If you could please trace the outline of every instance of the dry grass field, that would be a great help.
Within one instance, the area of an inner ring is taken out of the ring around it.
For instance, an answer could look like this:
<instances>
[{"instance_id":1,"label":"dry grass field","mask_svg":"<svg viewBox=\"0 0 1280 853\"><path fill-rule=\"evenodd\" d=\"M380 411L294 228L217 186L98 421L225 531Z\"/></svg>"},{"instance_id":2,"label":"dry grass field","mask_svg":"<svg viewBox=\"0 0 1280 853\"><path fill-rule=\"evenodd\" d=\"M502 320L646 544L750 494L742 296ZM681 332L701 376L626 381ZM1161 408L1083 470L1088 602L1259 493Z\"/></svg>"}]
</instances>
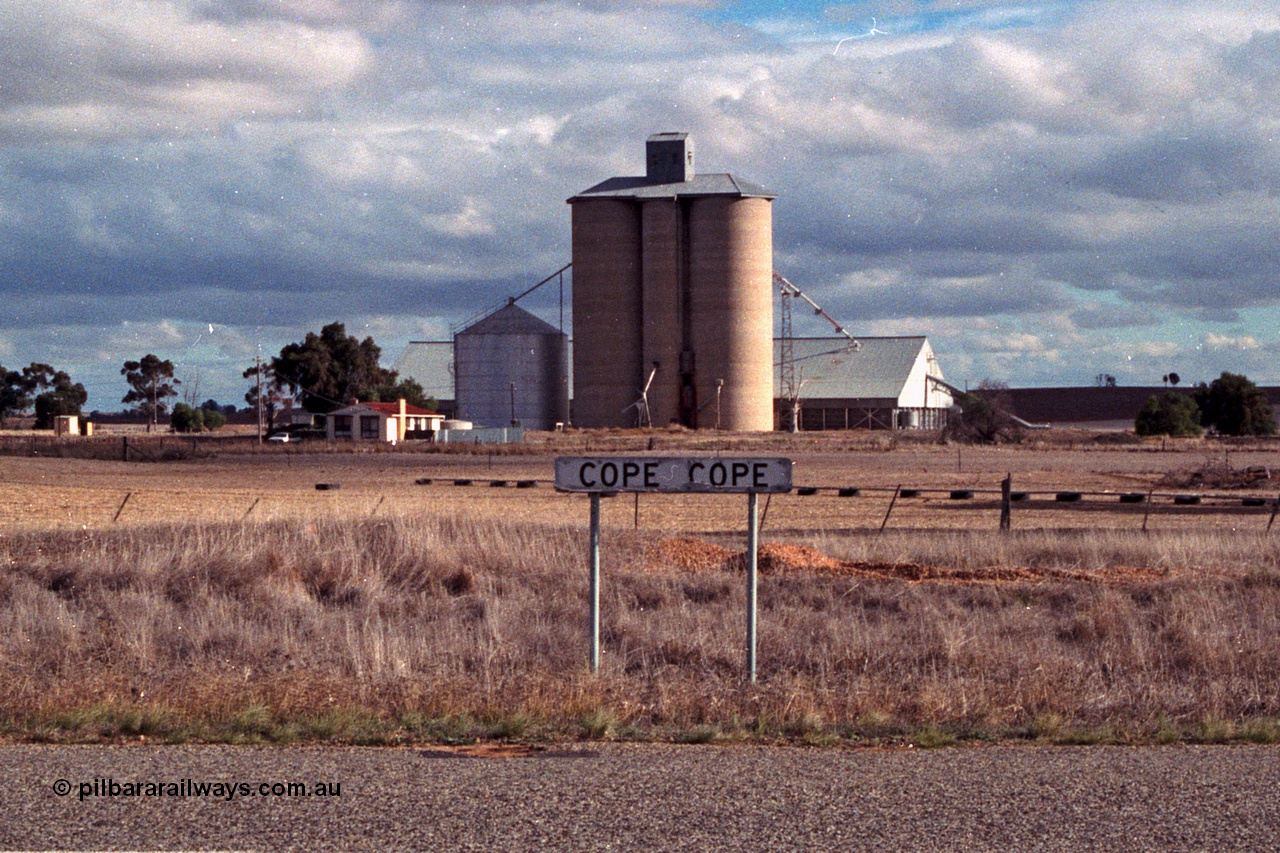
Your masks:
<instances>
[{"instance_id":1,"label":"dry grass field","mask_svg":"<svg viewBox=\"0 0 1280 853\"><path fill-rule=\"evenodd\" d=\"M874 435L713 437L661 433L549 435L501 452L322 452L318 449L202 445L189 458L160 462L0 456L0 731L12 738L67 740L134 738L276 741L317 738L379 743L517 738L781 739L814 743L946 742L1023 737L1057 742L1280 739L1280 528L1268 531L1272 507L1228 507L1240 495L1274 498L1280 483L1233 473L1275 466L1279 447L1205 442L1124 444L1083 434L1044 437L1017 447L974 448ZM586 498L555 493L549 483L555 454L719 452L793 457L797 485L822 488L818 494L774 496L764 517L758 685L743 684L745 500L739 496L623 496L604 500L603 666L597 677L586 672ZM1019 490L1113 493L1069 505L1042 498L1015 505L1011 533L999 533L995 491L1007 473ZM1223 506L1119 505L1116 494L1150 492L1220 494ZM937 490L896 501L883 533L880 529L897 486ZM973 499L951 499L954 489L975 490Z\"/></svg>"}]
</instances>

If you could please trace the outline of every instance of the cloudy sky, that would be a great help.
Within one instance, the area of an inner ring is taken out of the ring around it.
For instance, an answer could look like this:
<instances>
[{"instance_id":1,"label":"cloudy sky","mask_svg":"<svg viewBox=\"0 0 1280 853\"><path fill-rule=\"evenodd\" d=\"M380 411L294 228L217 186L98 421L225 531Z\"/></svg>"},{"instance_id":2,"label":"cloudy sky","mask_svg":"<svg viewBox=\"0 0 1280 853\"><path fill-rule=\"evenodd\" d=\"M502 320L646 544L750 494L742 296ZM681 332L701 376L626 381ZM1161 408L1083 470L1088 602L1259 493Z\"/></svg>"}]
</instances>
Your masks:
<instances>
[{"instance_id":1,"label":"cloudy sky","mask_svg":"<svg viewBox=\"0 0 1280 853\"><path fill-rule=\"evenodd\" d=\"M1107 372L1123 385L1156 384L1171 370L1194 382L1231 370L1280 385L1280 8L1274 2L899 0L860 2L712 0L481 2L327 0L7 0L0 20L0 364L53 363L89 387L89 408L118 409L125 390L119 364L150 352L173 360L204 397L242 403L244 367L334 319L378 341L389 365L410 339L442 339L455 324L569 262L569 196L609 176L643 173L643 138L655 131L692 132L700 171L730 171L775 190L775 266L859 334L929 334L952 381L1001 380L1015 386L1082 385ZM555 323L555 292L531 305ZM796 331L825 334L806 317Z\"/></svg>"}]
</instances>

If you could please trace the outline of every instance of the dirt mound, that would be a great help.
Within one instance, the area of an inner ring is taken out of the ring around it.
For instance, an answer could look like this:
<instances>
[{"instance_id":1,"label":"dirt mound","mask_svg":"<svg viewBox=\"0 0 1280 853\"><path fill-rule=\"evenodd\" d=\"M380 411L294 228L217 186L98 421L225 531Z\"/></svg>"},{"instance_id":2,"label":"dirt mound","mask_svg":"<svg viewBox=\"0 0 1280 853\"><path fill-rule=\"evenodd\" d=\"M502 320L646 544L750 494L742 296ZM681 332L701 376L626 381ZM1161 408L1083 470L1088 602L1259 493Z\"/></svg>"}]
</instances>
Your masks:
<instances>
[{"instance_id":1,"label":"dirt mound","mask_svg":"<svg viewBox=\"0 0 1280 853\"><path fill-rule=\"evenodd\" d=\"M848 566L844 561L836 560L810 547L779 543L763 543L759 548L757 561L758 571L762 574L825 574L840 573ZM734 554L728 566L731 570L741 572L746 570L747 554L743 552Z\"/></svg>"},{"instance_id":2,"label":"dirt mound","mask_svg":"<svg viewBox=\"0 0 1280 853\"><path fill-rule=\"evenodd\" d=\"M1245 468L1235 468L1212 464L1196 468L1166 473L1159 481L1160 486L1179 488L1203 488L1233 490L1240 489L1258 489L1270 486L1271 472L1266 466L1252 466Z\"/></svg>"},{"instance_id":3,"label":"dirt mound","mask_svg":"<svg viewBox=\"0 0 1280 853\"><path fill-rule=\"evenodd\" d=\"M1158 580L1168 573L1159 570L1133 567L1109 567L1096 572L1033 567L1006 567L998 566L959 568L904 562L854 561L833 558L813 548L785 543L762 543L758 553L758 570L763 575L815 575L917 582L929 581L960 584L971 583L1021 583L1051 580L1067 580L1088 583L1119 584ZM647 552L646 566L656 571L676 569L699 572L746 572L746 554L696 539L674 538L660 541Z\"/></svg>"},{"instance_id":4,"label":"dirt mound","mask_svg":"<svg viewBox=\"0 0 1280 853\"><path fill-rule=\"evenodd\" d=\"M673 538L660 541L646 552L645 565L655 570L674 569L689 571L707 571L721 569L735 556L735 552L728 548L700 540L684 538Z\"/></svg>"}]
</instances>

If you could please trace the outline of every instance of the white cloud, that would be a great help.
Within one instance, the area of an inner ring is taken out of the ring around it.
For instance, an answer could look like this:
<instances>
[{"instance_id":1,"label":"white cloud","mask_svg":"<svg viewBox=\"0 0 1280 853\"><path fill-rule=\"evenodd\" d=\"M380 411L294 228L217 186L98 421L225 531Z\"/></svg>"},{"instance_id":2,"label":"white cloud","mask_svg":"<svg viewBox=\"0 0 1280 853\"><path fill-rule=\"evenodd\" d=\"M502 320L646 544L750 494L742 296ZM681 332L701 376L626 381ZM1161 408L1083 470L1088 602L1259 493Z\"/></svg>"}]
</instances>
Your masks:
<instances>
[{"instance_id":1,"label":"white cloud","mask_svg":"<svg viewBox=\"0 0 1280 853\"><path fill-rule=\"evenodd\" d=\"M392 338L420 323L445 325L540 278L569 260L568 195L613 175L642 172L644 136L663 129L693 132L701 171L730 171L775 189L775 265L858 333L928 334L948 366L1015 383L1065 384L1066 378L1245 368L1280 378L1261 356L1272 333L1242 319L1280 304L1280 157L1280 11L1251 2L891 3L877 8L879 35L834 48L833 35L859 30L869 6L849 6L803 21L798 6L770 34L701 3L383 3L370 0L189 0L91 3L68 0L13 0L0 13L0 278L12 358L42 360L55 338L38 330L74 328L85 349L117 363L149 343L174 358L208 321L274 349L332 318L376 317Z\"/></svg>"},{"instance_id":2,"label":"white cloud","mask_svg":"<svg viewBox=\"0 0 1280 853\"><path fill-rule=\"evenodd\" d=\"M1203 338L1203 344L1207 349L1215 351L1230 350L1257 350L1262 348L1262 344L1253 336L1245 335L1233 337L1210 333L1206 333Z\"/></svg>"},{"instance_id":3,"label":"white cloud","mask_svg":"<svg viewBox=\"0 0 1280 853\"><path fill-rule=\"evenodd\" d=\"M83 0L43 0L7 3L0 12L0 72L8 83L0 93L0 131L4 138L24 140L74 139L84 141L163 136L209 131L238 118L296 115L312 107L322 95L350 84L369 68L369 47L364 37L353 30L319 28L280 20L222 21L198 17L188 4L150 0L102 2Z\"/></svg>"}]
</instances>

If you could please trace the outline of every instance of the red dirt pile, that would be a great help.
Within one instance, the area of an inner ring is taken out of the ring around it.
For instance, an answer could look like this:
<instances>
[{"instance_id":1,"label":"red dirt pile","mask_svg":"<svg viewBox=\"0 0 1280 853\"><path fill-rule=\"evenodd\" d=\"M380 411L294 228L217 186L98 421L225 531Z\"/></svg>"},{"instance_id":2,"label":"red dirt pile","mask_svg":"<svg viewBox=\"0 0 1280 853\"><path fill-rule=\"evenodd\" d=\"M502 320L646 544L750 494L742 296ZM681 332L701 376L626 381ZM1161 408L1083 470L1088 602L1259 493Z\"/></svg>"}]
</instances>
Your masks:
<instances>
[{"instance_id":1,"label":"red dirt pile","mask_svg":"<svg viewBox=\"0 0 1280 853\"><path fill-rule=\"evenodd\" d=\"M958 583L1029 582L1048 580L1070 580L1088 583L1119 584L1159 579L1165 574L1157 570L1127 567L1110 567L1099 572L1089 572L1046 568L1008 567L952 568L923 564L838 560L810 547L781 543L762 543L758 555L758 571L764 575L820 575L857 578ZM659 541L646 553L646 566L652 571L746 572L746 554L716 544L688 538L673 538Z\"/></svg>"},{"instance_id":2,"label":"red dirt pile","mask_svg":"<svg viewBox=\"0 0 1280 853\"><path fill-rule=\"evenodd\" d=\"M645 563L649 568L659 571L674 569L689 571L711 571L725 568L727 563L734 558L735 552L728 548L700 540L685 538L662 539L647 551Z\"/></svg>"}]
</instances>

